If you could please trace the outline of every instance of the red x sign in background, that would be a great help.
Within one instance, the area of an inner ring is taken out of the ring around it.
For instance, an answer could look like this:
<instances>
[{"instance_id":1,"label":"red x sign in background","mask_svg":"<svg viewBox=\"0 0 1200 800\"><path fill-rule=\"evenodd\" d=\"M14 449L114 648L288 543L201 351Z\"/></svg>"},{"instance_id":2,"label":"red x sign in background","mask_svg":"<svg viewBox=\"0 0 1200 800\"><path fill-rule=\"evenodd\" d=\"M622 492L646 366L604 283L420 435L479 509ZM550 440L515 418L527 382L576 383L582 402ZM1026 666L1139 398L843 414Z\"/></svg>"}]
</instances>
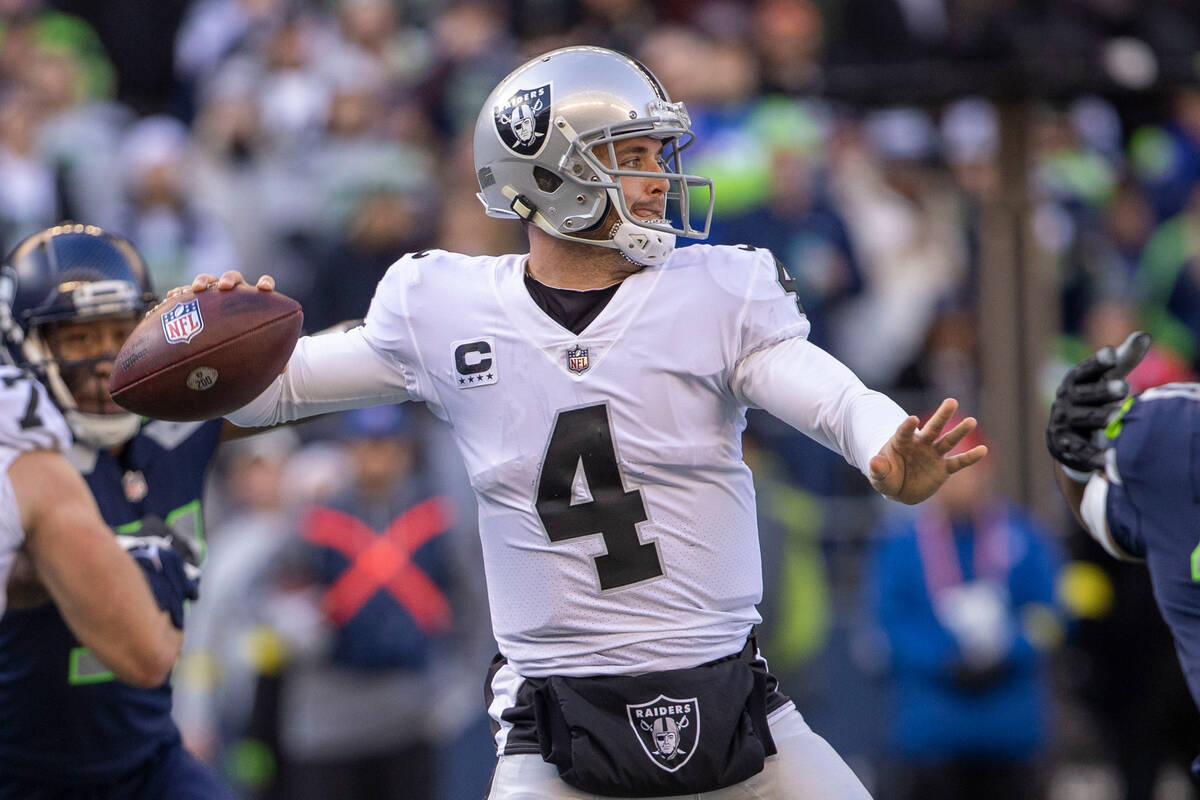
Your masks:
<instances>
[{"instance_id":1,"label":"red x sign in background","mask_svg":"<svg viewBox=\"0 0 1200 800\"><path fill-rule=\"evenodd\" d=\"M322 599L322 609L332 622L340 626L350 620L378 590L387 590L410 614L425 634L441 633L449 628L452 616L448 601L438 586L411 558L421 546L447 530L453 521L453 513L441 498L433 497L420 503L398 516L381 535L352 515L331 509L318 507L309 512L304 537L315 544L337 549L352 563L327 590Z\"/></svg>"}]
</instances>

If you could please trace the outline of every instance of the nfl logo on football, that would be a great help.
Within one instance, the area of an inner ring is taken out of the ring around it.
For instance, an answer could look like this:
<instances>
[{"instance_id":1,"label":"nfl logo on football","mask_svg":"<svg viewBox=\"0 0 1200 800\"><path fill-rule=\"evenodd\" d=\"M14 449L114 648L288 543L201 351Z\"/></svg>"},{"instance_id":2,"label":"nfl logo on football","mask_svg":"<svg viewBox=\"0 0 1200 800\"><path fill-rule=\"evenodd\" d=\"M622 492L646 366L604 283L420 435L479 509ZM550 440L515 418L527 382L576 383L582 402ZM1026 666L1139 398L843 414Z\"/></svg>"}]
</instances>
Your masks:
<instances>
[{"instance_id":1,"label":"nfl logo on football","mask_svg":"<svg viewBox=\"0 0 1200 800\"><path fill-rule=\"evenodd\" d=\"M581 374L590 368L590 364L588 350L578 346L567 351L567 365L569 370L574 373Z\"/></svg>"},{"instance_id":2,"label":"nfl logo on football","mask_svg":"<svg viewBox=\"0 0 1200 800\"><path fill-rule=\"evenodd\" d=\"M204 324L199 308L199 303L197 299L179 304L162 315L161 321L166 341L171 344L188 342L203 329Z\"/></svg>"}]
</instances>

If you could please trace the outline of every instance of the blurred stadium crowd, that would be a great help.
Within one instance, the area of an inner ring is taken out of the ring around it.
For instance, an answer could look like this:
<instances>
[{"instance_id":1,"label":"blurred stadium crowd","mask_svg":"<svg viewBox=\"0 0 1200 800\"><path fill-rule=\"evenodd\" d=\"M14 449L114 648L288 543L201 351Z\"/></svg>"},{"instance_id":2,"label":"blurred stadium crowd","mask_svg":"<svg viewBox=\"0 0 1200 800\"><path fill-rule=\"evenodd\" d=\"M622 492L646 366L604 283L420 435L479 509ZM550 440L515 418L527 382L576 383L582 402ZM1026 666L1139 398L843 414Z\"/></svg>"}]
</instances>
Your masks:
<instances>
[{"instance_id":1,"label":"blurred stadium crowd","mask_svg":"<svg viewBox=\"0 0 1200 800\"><path fill-rule=\"evenodd\" d=\"M973 413L983 393L978 356L982 339L1014 335L978 327L985 211L1001 191L1001 107L1042 78L1056 89L1032 100L1027 188L1033 241L1052 269L1060 340L1027 369L1052 388L1066 363L1143 325L1156 335L1156 349L1133 377L1135 388L1196 377L1200 336L1200 11L1192 1L1063 0L702 0L647 3L636 0L205 0L146 3L0 0L0 245L68 217L129 236L146 258L159 291L230 267L277 276L279 290L303 302L309 332L364 315L377 280L401 253L433 247L480 255L522 250L520 227L485 219L476 198L469 135L481 101L502 76L528 56L564 44L596 43L638 56L690 110L697 135L687 169L716 179L712 242L768 246L791 270L817 342L915 413L954 395ZM1022 517L1023 553L990 559L982 542L973 560L1007 591L943 593L937 555L921 544L926 518L883 505L845 463L768 419L753 419L745 448L758 478L766 582L764 651L807 719L851 762L877 797L952 797L932 787L982 773L1008 797L1107 798L1193 797L1184 769L1200 748L1200 730L1142 571L1110 563L1061 516ZM480 797L492 765L480 686L492 644L469 489L444 431L420 408L336 416L226 445L204 514L211 555L177 677L177 715L189 744L250 797L380 797L398 774L410 797ZM430 496L445 507L432 548L370 550L335 513L349 510L376 530ZM983 469L976 485L941 500L945 519L975 519L983 543L998 499ZM421 572L419 597L387 582L407 562ZM899 106L885 101L889 78L907 80ZM963 658L952 673L940 669L951 650ZM348 601L345 581L366 581ZM986 77L974 92L964 77Z\"/></svg>"}]
</instances>

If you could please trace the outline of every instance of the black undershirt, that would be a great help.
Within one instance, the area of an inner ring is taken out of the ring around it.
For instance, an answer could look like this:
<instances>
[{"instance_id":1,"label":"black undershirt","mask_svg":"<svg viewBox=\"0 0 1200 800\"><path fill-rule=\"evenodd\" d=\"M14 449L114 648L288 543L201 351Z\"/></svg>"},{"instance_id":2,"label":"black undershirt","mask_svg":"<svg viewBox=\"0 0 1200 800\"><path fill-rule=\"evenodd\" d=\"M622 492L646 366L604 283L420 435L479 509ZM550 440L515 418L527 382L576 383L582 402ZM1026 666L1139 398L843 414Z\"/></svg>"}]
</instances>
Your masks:
<instances>
[{"instance_id":1,"label":"black undershirt","mask_svg":"<svg viewBox=\"0 0 1200 800\"><path fill-rule=\"evenodd\" d=\"M617 283L601 289L585 290L573 290L547 286L526 273L524 280L526 287L536 304L549 316L564 328L578 335L598 316L615 294L621 284Z\"/></svg>"}]
</instances>

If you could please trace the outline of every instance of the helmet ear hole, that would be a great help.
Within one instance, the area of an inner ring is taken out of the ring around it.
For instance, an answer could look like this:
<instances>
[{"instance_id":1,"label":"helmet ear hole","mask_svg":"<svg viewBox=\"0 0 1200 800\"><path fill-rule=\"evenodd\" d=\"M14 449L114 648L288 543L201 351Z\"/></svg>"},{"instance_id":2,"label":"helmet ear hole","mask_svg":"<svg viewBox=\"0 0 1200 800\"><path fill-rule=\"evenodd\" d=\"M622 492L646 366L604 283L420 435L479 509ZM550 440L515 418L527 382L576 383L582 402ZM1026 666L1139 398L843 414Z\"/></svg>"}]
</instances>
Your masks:
<instances>
[{"instance_id":1,"label":"helmet ear hole","mask_svg":"<svg viewBox=\"0 0 1200 800\"><path fill-rule=\"evenodd\" d=\"M563 179L548 169L540 165L535 165L532 170L534 179L536 184L540 190L548 194L556 192L563 183Z\"/></svg>"}]
</instances>

